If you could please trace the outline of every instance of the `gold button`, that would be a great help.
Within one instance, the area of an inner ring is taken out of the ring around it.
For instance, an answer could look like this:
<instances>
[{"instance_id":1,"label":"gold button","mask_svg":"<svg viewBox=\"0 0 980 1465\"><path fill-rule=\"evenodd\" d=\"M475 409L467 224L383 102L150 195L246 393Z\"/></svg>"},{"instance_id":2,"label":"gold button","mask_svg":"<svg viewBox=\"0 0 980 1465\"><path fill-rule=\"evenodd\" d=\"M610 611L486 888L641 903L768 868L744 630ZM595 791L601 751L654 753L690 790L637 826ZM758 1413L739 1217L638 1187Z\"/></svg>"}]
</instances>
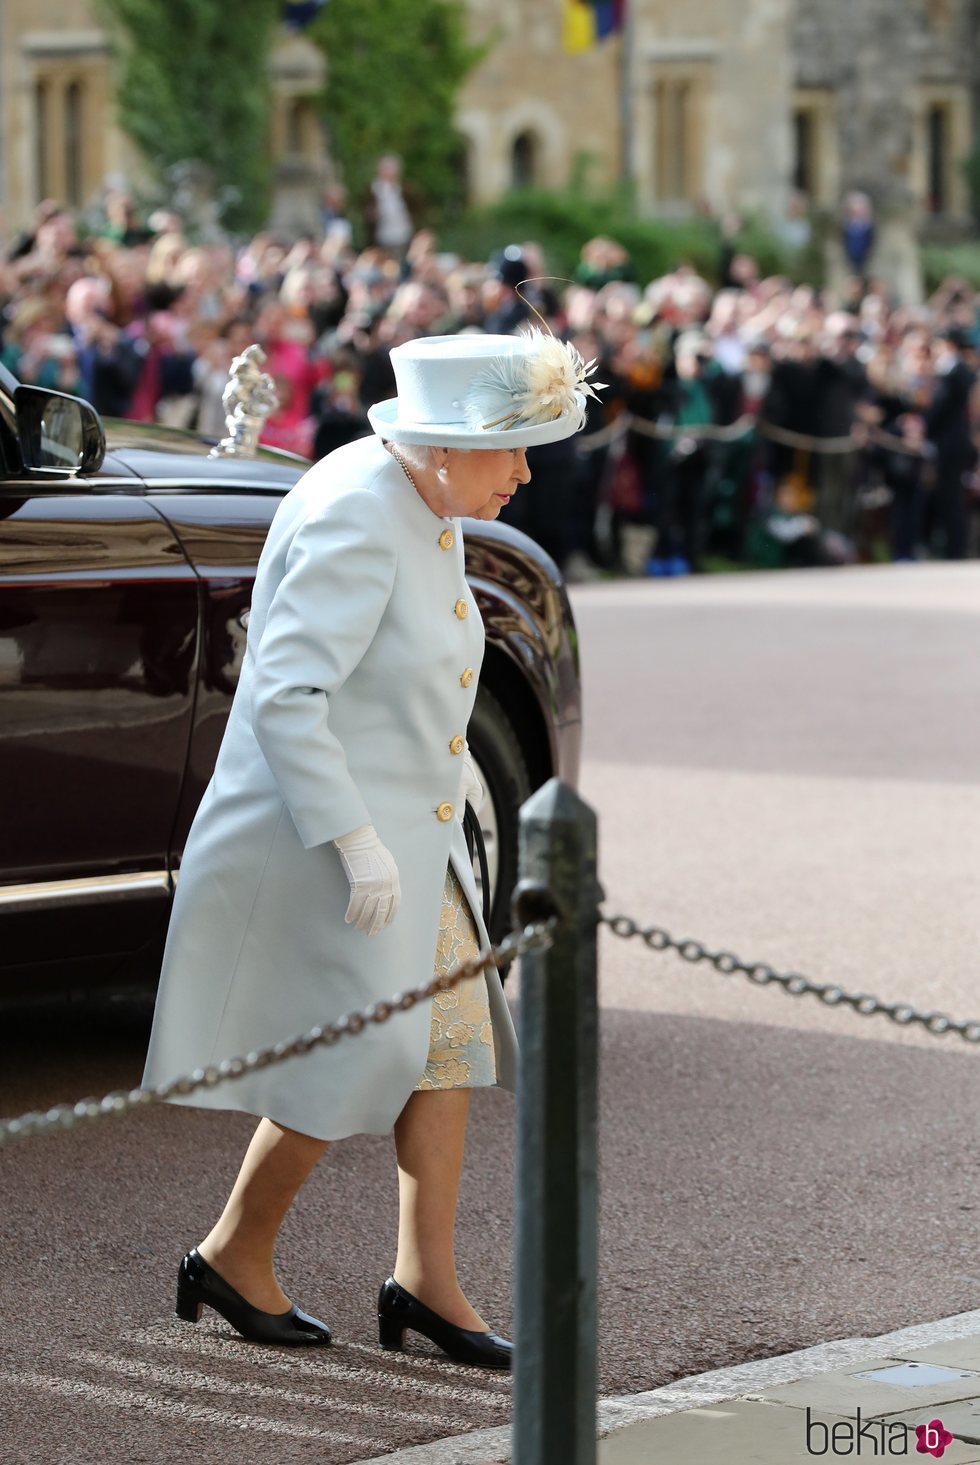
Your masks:
<instances>
[{"instance_id":1,"label":"gold button","mask_svg":"<svg viewBox=\"0 0 980 1465\"><path fill-rule=\"evenodd\" d=\"M474 673L472 668L466 667L460 677L460 683L463 688L467 688L472 684Z\"/></svg>"},{"instance_id":2,"label":"gold button","mask_svg":"<svg viewBox=\"0 0 980 1465\"><path fill-rule=\"evenodd\" d=\"M464 751L465 745L465 739L460 735L456 735L452 739L449 745L452 755L459 755Z\"/></svg>"},{"instance_id":3,"label":"gold button","mask_svg":"<svg viewBox=\"0 0 980 1465\"><path fill-rule=\"evenodd\" d=\"M466 618L468 614L468 605L465 599L459 598L455 604L454 609L456 617L462 620Z\"/></svg>"},{"instance_id":4,"label":"gold button","mask_svg":"<svg viewBox=\"0 0 980 1465\"><path fill-rule=\"evenodd\" d=\"M455 541L452 531L447 529L440 534L438 541L440 548L447 551L453 547Z\"/></svg>"},{"instance_id":5,"label":"gold button","mask_svg":"<svg viewBox=\"0 0 980 1465\"><path fill-rule=\"evenodd\" d=\"M454 807L452 803L445 802L439 805L436 811L437 817L441 822L447 822L453 817L454 811Z\"/></svg>"}]
</instances>

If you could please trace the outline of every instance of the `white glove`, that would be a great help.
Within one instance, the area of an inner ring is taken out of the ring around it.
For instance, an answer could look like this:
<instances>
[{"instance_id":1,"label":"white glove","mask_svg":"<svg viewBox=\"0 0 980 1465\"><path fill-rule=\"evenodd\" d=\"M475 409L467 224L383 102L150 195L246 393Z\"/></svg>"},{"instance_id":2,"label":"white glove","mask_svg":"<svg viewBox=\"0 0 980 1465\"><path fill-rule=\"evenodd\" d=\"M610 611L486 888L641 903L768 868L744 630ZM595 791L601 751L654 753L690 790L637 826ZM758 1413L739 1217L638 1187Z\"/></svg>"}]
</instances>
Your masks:
<instances>
[{"instance_id":1,"label":"white glove","mask_svg":"<svg viewBox=\"0 0 980 1465\"><path fill-rule=\"evenodd\" d=\"M346 924L353 924L370 936L378 933L393 920L400 906L401 896L399 875L394 859L382 842L373 825L367 824L333 841L338 851L351 888L351 896L345 919Z\"/></svg>"},{"instance_id":2,"label":"white glove","mask_svg":"<svg viewBox=\"0 0 980 1465\"><path fill-rule=\"evenodd\" d=\"M464 753L464 762L460 794L461 811L460 818L465 810L465 803L469 803L477 815L484 799L484 790L476 773L468 745Z\"/></svg>"}]
</instances>

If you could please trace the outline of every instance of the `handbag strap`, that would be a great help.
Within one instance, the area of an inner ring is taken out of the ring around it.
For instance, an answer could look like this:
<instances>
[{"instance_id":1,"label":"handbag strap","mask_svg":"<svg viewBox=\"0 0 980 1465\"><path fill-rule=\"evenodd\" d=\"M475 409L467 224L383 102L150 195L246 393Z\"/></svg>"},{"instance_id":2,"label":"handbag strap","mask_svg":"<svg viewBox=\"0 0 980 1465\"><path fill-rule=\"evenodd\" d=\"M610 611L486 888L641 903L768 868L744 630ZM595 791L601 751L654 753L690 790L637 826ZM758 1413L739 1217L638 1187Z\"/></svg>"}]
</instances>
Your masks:
<instances>
[{"instance_id":1,"label":"handbag strap","mask_svg":"<svg viewBox=\"0 0 980 1465\"><path fill-rule=\"evenodd\" d=\"M464 833L471 860L475 857L479 865L482 888L483 917L485 925L489 928L491 908L491 896L488 863L486 849L481 827L477 816L471 805L466 802L463 823Z\"/></svg>"}]
</instances>

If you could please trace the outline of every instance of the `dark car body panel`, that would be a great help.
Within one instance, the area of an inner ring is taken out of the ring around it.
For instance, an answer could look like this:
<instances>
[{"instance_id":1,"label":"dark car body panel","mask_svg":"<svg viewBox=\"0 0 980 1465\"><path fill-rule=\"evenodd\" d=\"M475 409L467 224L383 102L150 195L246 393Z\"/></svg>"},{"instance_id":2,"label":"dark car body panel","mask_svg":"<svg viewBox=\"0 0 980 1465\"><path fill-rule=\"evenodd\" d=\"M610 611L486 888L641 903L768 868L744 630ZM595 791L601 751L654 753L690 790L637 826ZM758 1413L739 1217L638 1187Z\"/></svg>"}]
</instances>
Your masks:
<instances>
[{"instance_id":1,"label":"dark car body panel","mask_svg":"<svg viewBox=\"0 0 980 1465\"><path fill-rule=\"evenodd\" d=\"M127 871L164 874L193 726L200 609L199 582L164 517L144 498L119 492L102 493L76 481L72 492L20 494L0 485L0 869L5 885L51 887L59 882ZM65 901L57 922L7 902L0 962L5 967L63 960L91 940L93 921L83 904ZM105 953L130 951L144 936L147 920L166 895L163 879L119 901L112 920L101 923L99 945Z\"/></svg>"},{"instance_id":2,"label":"dark car body panel","mask_svg":"<svg viewBox=\"0 0 980 1465\"><path fill-rule=\"evenodd\" d=\"M0 480L0 990L154 978L182 846L213 767L240 671L255 568L277 505L309 464L270 450L248 459L209 458L200 438L145 425L109 422L106 462L92 479ZM470 522L466 526L466 568L487 629L487 656L483 676L517 731L535 786L556 771L574 785L578 772L580 717L577 652L567 596L555 566L538 547L508 526Z\"/></svg>"}]
</instances>

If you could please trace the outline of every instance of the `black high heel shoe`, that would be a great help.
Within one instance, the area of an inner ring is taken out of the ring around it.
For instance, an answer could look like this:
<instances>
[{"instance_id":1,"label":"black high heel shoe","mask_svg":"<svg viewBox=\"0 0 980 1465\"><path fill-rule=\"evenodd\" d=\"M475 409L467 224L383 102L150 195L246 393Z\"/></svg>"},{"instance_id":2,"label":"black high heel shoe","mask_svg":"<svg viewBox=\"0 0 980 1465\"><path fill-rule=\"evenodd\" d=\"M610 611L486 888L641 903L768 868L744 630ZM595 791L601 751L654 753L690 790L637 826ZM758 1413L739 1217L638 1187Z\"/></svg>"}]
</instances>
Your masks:
<instances>
[{"instance_id":1,"label":"black high heel shoe","mask_svg":"<svg viewBox=\"0 0 980 1465\"><path fill-rule=\"evenodd\" d=\"M390 1351L401 1351L404 1346L404 1332L410 1328L426 1336L457 1362L499 1369L510 1369L514 1345L510 1341L491 1331L484 1332L464 1329L450 1323L425 1305L397 1283L392 1276L382 1284L378 1299L379 1339L381 1346Z\"/></svg>"},{"instance_id":2,"label":"black high heel shoe","mask_svg":"<svg viewBox=\"0 0 980 1465\"><path fill-rule=\"evenodd\" d=\"M210 1306L222 1316L248 1341L282 1345L329 1345L332 1341L329 1327L292 1305L286 1313L276 1314L265 1312L253 1306L223 1279L194 1248L183 1257L178 1272L175 1315L185 1321L196 1323L199 1319L203 1305Z\"/></svg>"}]
</instances>

